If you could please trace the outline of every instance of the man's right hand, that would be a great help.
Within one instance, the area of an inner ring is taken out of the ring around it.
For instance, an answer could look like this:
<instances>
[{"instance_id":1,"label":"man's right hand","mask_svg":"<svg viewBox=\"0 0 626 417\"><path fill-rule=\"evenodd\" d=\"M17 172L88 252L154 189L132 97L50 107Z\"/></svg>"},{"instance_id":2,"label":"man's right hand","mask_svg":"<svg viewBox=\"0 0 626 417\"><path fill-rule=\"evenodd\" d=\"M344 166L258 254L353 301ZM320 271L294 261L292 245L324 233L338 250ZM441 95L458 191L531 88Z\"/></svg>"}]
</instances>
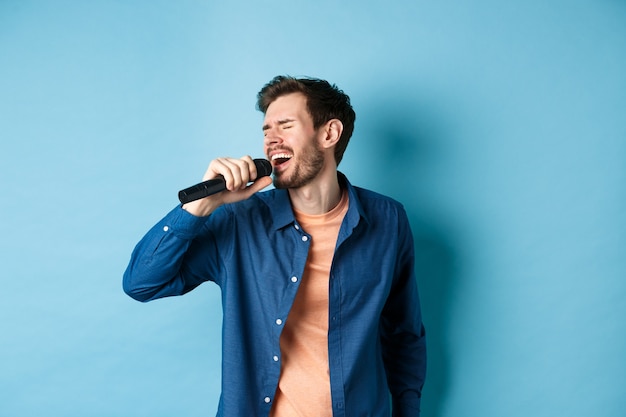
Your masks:
<instances>
[{"instance_id":1,"label":"man's right hand","mask_svg":"<svg viewBox=\"0 0 626 417\"><path fill-rule=\"evenodd\" d=\"M223 176L226 184L226 190L201 199L184 204L181 208L196 216L207 216L220 206L224 204L245 200L255 193L268 186L272 183L272 179L268 176L262 177L257 180L257 170L252 158L249 156L245 156L239 159L227 157L217 158L210 163L202 181L205 181L216 178L219 174ZM250 181L256 181L251 184L247 186Z\"/></svg>"}]
</instances>

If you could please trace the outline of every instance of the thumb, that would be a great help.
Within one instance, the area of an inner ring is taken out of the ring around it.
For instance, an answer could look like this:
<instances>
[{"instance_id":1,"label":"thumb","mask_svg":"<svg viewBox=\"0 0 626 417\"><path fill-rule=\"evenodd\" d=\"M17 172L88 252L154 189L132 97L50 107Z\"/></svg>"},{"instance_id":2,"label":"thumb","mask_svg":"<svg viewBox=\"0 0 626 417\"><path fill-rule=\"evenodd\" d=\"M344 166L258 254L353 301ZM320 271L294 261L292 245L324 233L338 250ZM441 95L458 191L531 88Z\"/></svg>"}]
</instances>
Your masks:
<instances>
[{"instance_id":1,"label":"thumb","mask_svg":"<svg viewBox=\"0 0 626 417\"><path fill-rule=\"evenodd\" d=\"M258 179L251 184L246 188L246 192L248 197L272 184L272 178L268 176L265 176Z\"/></svg>"}]
</instances>

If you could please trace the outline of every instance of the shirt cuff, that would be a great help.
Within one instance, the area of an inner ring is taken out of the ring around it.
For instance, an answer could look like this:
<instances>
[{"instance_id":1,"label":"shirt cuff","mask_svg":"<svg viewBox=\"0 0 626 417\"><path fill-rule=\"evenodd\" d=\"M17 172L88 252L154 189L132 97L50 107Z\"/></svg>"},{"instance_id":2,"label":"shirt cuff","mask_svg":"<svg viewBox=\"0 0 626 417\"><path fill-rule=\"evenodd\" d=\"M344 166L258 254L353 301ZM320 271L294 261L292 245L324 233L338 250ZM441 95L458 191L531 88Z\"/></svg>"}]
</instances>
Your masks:
<instances>
[{"instance_id":1,"label":"shirt cuff","mask_svg":"<svg viewBox=\"0 0 626 417\"><path fill-rule=\"evenodd\" d=\"M420 407L421 399L417 397L412 397L410 398L402 398L404 399L394 401L392 407L392 417L420 417Z\"/></svg>"}]
</instances>

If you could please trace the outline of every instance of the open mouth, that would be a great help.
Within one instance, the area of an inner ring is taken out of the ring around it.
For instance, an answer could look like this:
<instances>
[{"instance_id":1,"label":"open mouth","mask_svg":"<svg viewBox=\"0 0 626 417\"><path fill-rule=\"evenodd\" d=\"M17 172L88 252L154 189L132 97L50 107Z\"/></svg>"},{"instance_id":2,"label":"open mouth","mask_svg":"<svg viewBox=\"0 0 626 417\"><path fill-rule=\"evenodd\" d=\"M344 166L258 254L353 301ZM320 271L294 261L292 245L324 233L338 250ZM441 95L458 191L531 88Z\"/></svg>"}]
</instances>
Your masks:
<instances>
[{"instance_id":1,"label":"open mouth","mask_svg":"<svg viewBox=\"0 0 626 417\"><path fill-rule=\"evenodd\" d=\"M271 156L271 161L275 169L281 167L289 161L293 156L292 154L284 153L277 153Z\"/></svg>"}]
</instances>

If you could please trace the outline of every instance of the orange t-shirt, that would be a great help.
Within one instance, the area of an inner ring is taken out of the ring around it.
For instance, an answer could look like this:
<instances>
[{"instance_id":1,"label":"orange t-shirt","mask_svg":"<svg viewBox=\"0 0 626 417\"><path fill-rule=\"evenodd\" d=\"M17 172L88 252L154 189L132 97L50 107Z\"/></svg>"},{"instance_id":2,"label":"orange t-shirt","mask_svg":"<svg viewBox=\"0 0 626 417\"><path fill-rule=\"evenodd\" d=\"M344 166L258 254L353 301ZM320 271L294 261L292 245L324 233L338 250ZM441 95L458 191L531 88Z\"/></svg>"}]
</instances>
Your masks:
<instances>
[{"instance_id":1,"label":"orange t-shirt","mask_svg":"<svg viewBox=\"0 0 626 417\"><path fill-rule=\"evenodd\" d=\"M329 276L339 230L348 207L348 195L344 190L341 200L337 206L329 212L321 215L309 215L295 211L295 216L302 227L311 237L311 244L301 283L280 338L280 346L282 358L281 374L270 416L275 417L315 417L332 416L332 411L328 356Z\"/></svg>"}]
</instances>

